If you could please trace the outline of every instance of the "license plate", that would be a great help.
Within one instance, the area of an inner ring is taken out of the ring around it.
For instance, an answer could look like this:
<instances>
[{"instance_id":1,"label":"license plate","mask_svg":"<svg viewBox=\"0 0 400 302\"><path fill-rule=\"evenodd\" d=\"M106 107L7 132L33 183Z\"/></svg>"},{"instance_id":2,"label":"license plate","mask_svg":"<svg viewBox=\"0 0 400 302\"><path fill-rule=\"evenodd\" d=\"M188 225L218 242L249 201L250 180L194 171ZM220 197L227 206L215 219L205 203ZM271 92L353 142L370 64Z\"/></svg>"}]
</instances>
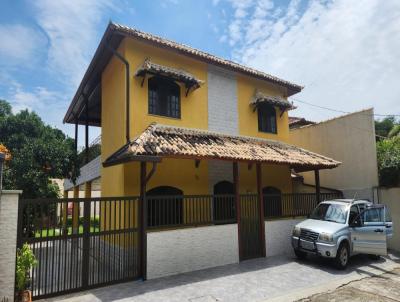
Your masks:
<instances>
[{"instance_id":1,"label":"license plate","mask_svg":"<svg viewBox=\"0 0 400 302\"><path fill-rule=\"evenodd\" d=\"M300 247L304 249L310 250L314 250L315 249L314 247L314 243L309 241L301 240L300 241Z\"/></svg>"}]
</instances>

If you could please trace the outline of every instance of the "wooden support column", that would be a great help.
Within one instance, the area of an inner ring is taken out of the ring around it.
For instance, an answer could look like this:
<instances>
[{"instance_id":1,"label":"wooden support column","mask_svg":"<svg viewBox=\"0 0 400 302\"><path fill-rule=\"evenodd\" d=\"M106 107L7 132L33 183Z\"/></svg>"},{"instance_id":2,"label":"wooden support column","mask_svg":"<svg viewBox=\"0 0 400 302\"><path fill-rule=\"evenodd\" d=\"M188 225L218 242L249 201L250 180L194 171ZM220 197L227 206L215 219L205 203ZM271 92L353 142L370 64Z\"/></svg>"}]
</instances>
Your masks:
<instances>
[{"instance_id":1,"label":"wooden support column","mask_svg":"<svg viewBox=\"0 0 400 302\"><path fill-rule=\"evenodd\" d=\"M317 203L320 203L321 199L320 201L320 182L319 171L317 168L315 171L314 169L315 177L315 181L316 193L316 197Z\"/></svg>"},{"instance_id":2,"label":"wooden support column","mask_svg":"<svg viewBox=\"0 0 400 302\"><path fill-rule=\"evenodd\" d=\"M87 164L89 161L89 112L88 103L88 99L89 98L85 97L85 163Z\"/></svg>"},{"instance_id":3,"label":"wooden support column","mask_svg":"<svg viewBox=\"0 0 400 302\"><path fill-rule=\"evenodd\" d=\"M240 262L243 258L243 248L241 242L241 212L240 201L239 174L239 170L238 163L234 161L233 166L233 178L235 193L235 199L236 213L238 229L238 238L239 256L239 260Z\"/></svg>"},{"instance_id":4,"label":"wooden support column","mask_svg":"<svg viewBox=\"0 0 400 302\"><path fill-rule=\"evenodd\" d=\"M61 203L60 204L62 217L61 218L62 224L61 222L62 228L62 234L66 234L65 233L67 230L67 218L68 210L67 212L68 204L67 202L63 202ZM68 198L68 192L70 191L64 190L63 193L63 198L66 199Z\"/></svg>"},{"instance_id":5,"label":"wooden support column","mask_svg":"<svg viewBox=\"0 0 400 302\"><path fill-rule=\"evenodd\" d=\"M78 151L78 120L76 120L75 123L75 137L74 146L76 151Z\"/></svg>"},{"instance_id":6,"label":"wooden support column","mask_svg":"<svg viewBox=\"0 0 400 302\"><path fill-rule=\"evenodd\" d=\"M93 182L89 181L85 183L85 188L84 195L85 193L84 197L87 198L91 198L92 196L91 197L92 187L92 183Z\"/></svg>"},{"instance_id":7,"label":"wooden support column","mask_svg":"<svg viewBox=\"0 0 400 302\"><path fill-rule=\"evenodd\" d=\"M265 230L264 209L264 205L262 187L262 176L261 163L257 163L256 165L257 183L257 189L259 208L260 231L260 237L261 249L262 257L266 257L266 249L265 234Z\"/></svg>"},{"instance_id":8,"label":"wooden support column","mask_svg":"<svg viewBox=\"0 0 400 302\"><path fill-rule=\"evenodd\" d=\"M79 202L73 202L72 219L72 233L74 234L78 234L79 228ZM79 185L73 188L73 198L79 198Z\"/></svg>"},{"instance_id":9,"label":"wooden support column","mask_svg":"<svg viewBox=\"0 0 400 302\"><path fill-rule=\"evenodd\" d=\"M146 190L146 175L147 171L146 170L146 162L140 162L140 192L139 215L139 219L140 241L140 269L143 280L147 280L147 231L146 233L147 225L147 213Z\"/></svg>"}]
</instances>

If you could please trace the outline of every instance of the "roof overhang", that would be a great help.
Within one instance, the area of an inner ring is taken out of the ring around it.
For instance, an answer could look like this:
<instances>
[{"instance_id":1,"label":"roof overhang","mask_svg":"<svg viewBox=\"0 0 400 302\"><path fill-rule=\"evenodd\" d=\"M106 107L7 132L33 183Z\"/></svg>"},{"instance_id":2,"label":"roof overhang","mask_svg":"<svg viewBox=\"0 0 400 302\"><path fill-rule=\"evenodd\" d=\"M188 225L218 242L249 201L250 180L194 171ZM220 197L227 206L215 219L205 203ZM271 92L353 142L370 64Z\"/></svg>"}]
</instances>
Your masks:
<instances>
[{"instance_id":1,"label":"roof overhang","mask_svg":"<svg viewBox=\"0 0 400 302\"><path fill-rule=\"evenodd\" d=\"M72 123L85 124L84 108L87 101L89 109L89 125L96 126L101 126L101 76L104 69L113 55L110 48L117 49L122 40L126 37L132 38L137 40L157 47L162 48L214 65L277 85L285 88L288 97L301 91L304 87L265 73L215 56L187 46L124 26L110 22L107 27L105 32L79 86L63 119L63 123Z\"/></svg>"},{"instance_id":2,"label":"roof overhang","mask_svg":"<svg viewBox=\"0 0 400 302\"><path fill-rule=\"evenodd\" d=\"M188 72L183 70L170 67L154 63L150 59L146 59L143 64L139 67L135 73L135 76L142 77L142 86L146 75L155 75L167 78L184 84L187 90L187 94L190 90L194 90L200 87L203 82L202 80L196 78L195 76Z\"/></svg>"},{"instance_id":3,"label":"roof overhang","mask_svg":"<svg viewBox=\"0 0 400 302\"><path fill-rule=\"evenodd\" d=\"M300 172L323 169L330 169L336 167L341 163L332 159L316 153L294 146L280 142L275 141L242 136L235 136L202 130L176 127L157 124L151 124L146 130L135 139L123 146L103 162L103 166L106 167L131 161L158 161L162 158L173 158L203 160L220 160L233 162L264 163L282 165L286 165Z\"/></svg>"}]
</instances>

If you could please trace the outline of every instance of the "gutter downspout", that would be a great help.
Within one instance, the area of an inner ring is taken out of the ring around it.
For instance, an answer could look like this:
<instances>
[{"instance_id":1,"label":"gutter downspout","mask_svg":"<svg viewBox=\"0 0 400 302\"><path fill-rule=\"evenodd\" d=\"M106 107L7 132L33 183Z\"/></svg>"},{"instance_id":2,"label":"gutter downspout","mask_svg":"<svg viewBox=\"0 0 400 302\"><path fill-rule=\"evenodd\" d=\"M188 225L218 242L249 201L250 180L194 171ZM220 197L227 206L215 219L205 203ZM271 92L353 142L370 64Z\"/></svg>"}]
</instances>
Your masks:
<instances>
[{"instance_id":1,"label":"gutter downspout","mask_svg":"<svg viewBox=\"0 0 400 302\"><path fill-rule=\"evenodd\" d=\"M126 72L126 142L129 143L130 141L130 116L129 112L130 108L129 102L130 98L130 87L129 83L130 75L130 69L129 62L119 53L110 46L111 45L106 44L107 48L121 61L122 61L125 66Z\"/></svg>"}]
</instances>

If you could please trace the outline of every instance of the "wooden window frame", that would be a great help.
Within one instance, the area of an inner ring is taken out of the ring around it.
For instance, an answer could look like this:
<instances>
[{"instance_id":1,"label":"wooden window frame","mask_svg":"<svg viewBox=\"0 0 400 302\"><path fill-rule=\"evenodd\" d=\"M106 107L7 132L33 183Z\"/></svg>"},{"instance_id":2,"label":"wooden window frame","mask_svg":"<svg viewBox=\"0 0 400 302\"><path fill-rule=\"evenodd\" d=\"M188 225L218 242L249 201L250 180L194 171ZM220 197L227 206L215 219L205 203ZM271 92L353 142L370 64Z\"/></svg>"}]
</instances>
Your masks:
<instances>
[{"instance_id":1,"label":"wooden window frame","mask_svg":"<svg viewBox=\"0 0 400 302\"><path fill-rule=\"evenodd\" d=\"M155 76L148 79L148 114L177 119L181 119L181 91L180 87L177 83L170 79L159 76Z\"/></svg>"},{"instance_id":2,"label":"wooden window frame","mask_svg":"<svg viewBox=\"0 0 400 302\"><path fill-rule=\"evenodd\" d=\"M271 105L267 104L260 104L257 109L258 119L258 131L260 132L267 133L276 134L278 133L277 120L277 112L275 107ZM274 119L271 121L272 117Z\"/></svg>"}]
</instances>

